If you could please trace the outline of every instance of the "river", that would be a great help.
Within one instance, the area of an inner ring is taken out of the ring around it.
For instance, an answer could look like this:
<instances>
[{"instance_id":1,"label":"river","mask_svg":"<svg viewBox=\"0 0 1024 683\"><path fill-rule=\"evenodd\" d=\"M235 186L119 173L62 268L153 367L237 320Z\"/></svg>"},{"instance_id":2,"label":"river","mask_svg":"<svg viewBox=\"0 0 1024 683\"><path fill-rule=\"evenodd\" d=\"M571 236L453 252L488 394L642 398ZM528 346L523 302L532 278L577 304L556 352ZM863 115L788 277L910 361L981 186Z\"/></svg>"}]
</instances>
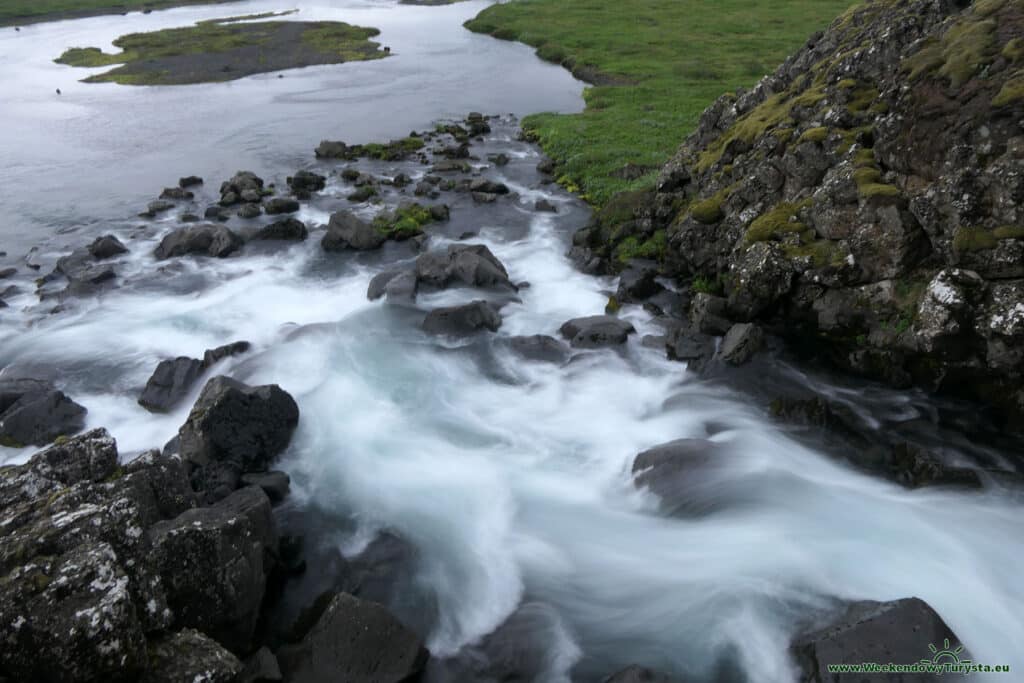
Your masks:
<instances>
[{"instance_id":1,"label":"river","mask_svg":"<svg viewBox=\"0 0 1024 683\"><path fill-rule=\"evenodd\" d=\"M640 331L623 350L587 351L561 366L522 361L504 342L512 334L552 334L569 318L601 313L616 282L579 273L565 256L573 230L587 223L587 207L537 174L538 150L515 139L515 120L498 121L478 153L505 151L512 163L486 171L519 195L492 205L476 205L465 195L450 198L452 221L433 232L432 249L472 231L507 266L512 280L531 284L503 309L500 332L468 342L439 342L417 328L425 309L479 298L479 292L455 290L424 294L413 310L366 300L367 283L384 265L414 256L400 247L378 255L325 255L315 239L281 249L250 247L237 259L189 261L161 271L150 253L174 217L147 222L133 217L166 186L187 173L205 176L207 200L221 180L244 167L278 183L299 167L330 171L335 165L314 163L312 149L322 137L357 142L397 137L473 110L491 113L580 110L582 84L519 45L472 34L460 27L488 2L419 8L381 1L297 2L298 19L338 19L379 28L394 58L264 75L224 84L149 89L77 83L87 72L51 63L66 46L106 45L119 34L289 7L262 1L41 24L2 33L0 171L3 265L16 265L22 290L0 314L0 361L5 373L51 377L89 410L88 426L110 428L125 456L162 445L176 433L192 401L170 415L150 415L135 400L157 362L244 338L255 350L218 368L248 383L277 383L297 398L303 418L281 466L293 476L293 494L281 514L347 520L336 529L318 528L320 541L351 555L383 529L395 533L416 549L407 605L431 605L411 619L424 629L433 654L454 661L513 616L543 635L530 651L537 681L591 681L636 662L694 680L789 681L795 676L787 645L799 627L838 598L885 600L918 596L934 607L980 661L1024 667L1021 501L1005 491L908 490L850 469L779 429L762 403L726 383L702 381L639 340L659 330L642 306L625 306L623 313ZM633 487L629 470L638 451L681 437L711 438L732 456L698 494L715 509L701 516L666 516L652 495ZM132 251L119 265L118 287L50 314L54 302L37 302L23 256L43 265L105 231L119 235ZM866 409L926 417L928 402L892 391L839 387L836 396ZM315 227L345 204L343 183L333 175L326 191L303 207L298 217ZM374 162L361 167L380 174L423 173L416 165ZM0 449L0 461L23 462L33 451ZM537 198L554 202L558 214L533 211ZM815 381L792 367L793 382Z\"/></svg>"}]
</instances>

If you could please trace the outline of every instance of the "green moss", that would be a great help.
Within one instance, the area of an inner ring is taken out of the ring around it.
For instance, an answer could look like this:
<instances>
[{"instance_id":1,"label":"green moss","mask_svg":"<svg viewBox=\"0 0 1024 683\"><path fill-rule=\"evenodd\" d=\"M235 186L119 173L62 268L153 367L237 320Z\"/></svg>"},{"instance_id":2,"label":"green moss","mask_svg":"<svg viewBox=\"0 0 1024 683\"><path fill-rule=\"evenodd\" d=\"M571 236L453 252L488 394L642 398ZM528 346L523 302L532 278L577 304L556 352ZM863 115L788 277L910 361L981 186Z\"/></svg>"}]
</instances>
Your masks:
<instances>
[{"instance_id":1,"label":"green moss","mask_svg":"<svg viewBox=\"0 0 1024 683\"><path fill-rule=\"evenodd\" d=\"M968 13L947 29L939 40L931 39L914 55L904 60L903 69L909 72L910 79L914 80L923 75L935 73L949 80L951 86L957 88L976 75L983 66L991 62L999 51L995 41L997 21L993 19L979 19L993 13L1001 8L1000 0L996 0L996 4L985 5L980 2L975 4L974 12Z\"/></svg>"},{"instance_id":2,"label":"green moss","mask_svg":"<svg viewBox=\"0 0 1024 683\"><path fill-rule=\"evenodd\" d=\"M401 240L416 236L423 232L422 227L436 220L430 208L416 203L401 206L394 210L381 213L373 220L373 225L376 230L391 239Z\"/></svg>"},{"instance_id":3,"label":"green moss","mask_svg":"<svg viewBox=\"0 0 1024 683\"><path fill-rule=\"evenodd\" d=\"M695 292L708 294L718 296L724 292L724 284L720 276L713 279L700 276L696 276L691 283L691 289Z\"/></svg>"},{"instance_id":4,"label":"green moss","mask_svg":"<svg viewBox=\"0 0 1024 683\"><path fill-rule=\"evenodd\" d=\"M901 195L900 189L894 185L883 183L881 172L877 167L871 166L863 166L854 170L853 177L858 188L860 196L864 198L885 197L896 197Z\"/></svg>"},{"instance_id":5,"label":"green moss","mask_svg":"<svg viewBox=\"0 0 1024 683\"><path fill-rule=\"evenodd\" d=\"M993 235L998 239L1020 239L1024 238L1024 225L1005 225L996 228L993 232Z\"/></svg>"},{"instance_id":6,"label":"green moss","mask_svg":"<svg viewBox=\"0 0 1024 683\"><path fill-rule=\"evenodd\" d=\"M998 244L998 240L992 231L977 227L960 226L956 231L953 238L952 245L955 252L973 252L987 250L995 248Z\"/></svg>"},{"instance_id":7,"label":"green moss","mask_svg":"<svg viewBox=\"0 0 1024 683\"><path fill-rule=\"evenodd\" d=\"M993 105L999 107L1005 106L1024 99L1024 70L1018 70L1009 77L992 101Z\"/></svg>"},{"instance_id":8,"label":"green moss","mask_svg":"<svg viewBox=\"0 0 1024 683\"><path fill-rule=\"evenodd\" d=\"M425 144L421 137L407 137L385 143L371 143L354 147L353 152L355 156L363 156L380 160L393 161L401 160L410 154L423 148Z\"/></svg>"},{"instance_id":9,"label":"green moss","mask_svg":"<svg viewBox=\"0 0 1024 683\"><path fill-rule=\"evenodd\" d=\"M854 156L854 164L856 168L875 167L877 163L872 149L862 148L857 150Z\"/></svg>"},{"instance_id":10,"label":"green moss","mask_svg":"<svg viewBox=\"0 0 1024 683\"><path fill-rule=\"evenodd\" d=\"M727 200L734 187L729 187L721 190L709 198L692 203L689 208L689 214L697 221L703 224L713 224L721 221L724 216L722 208L723 203Z\"/></svg>"},{"instance_id":11,"label":"green moss","mask_svg":"<svg viewBox=\"0 0 1024 683\"><path fill-rule=\"evenodd\" d=\"M1009 61L1014 62L1024 59L1024 38L1014 38L1006 43L1001 52L1001 55Z\"/></svg>"},{"instance_id":12,"label":"green moss","mask_svg":"<svg viewBox=\"0 0 1024 683\"><path fill-rule=\"evenodd\" d=\"M862 87L855 90L846 106L849 111L854 112L862 112L867 110L879 98L879 91L874 87Z\"/></svg>"},{"instance_id":13,"label":"green moss","mask_svg":"<svg viewBox=\"0 0 1024 683\"><path fill-rule=\"evenodd\" d=\"M805 224L796 220L799 211L810 206L813 200L807 199L799 203L789 202L782 202L760 216L751 223L745 235L745 241L747 245L777 238L786 233L799 233L808 229Z\"/></svg>"},{"instance_id":14,"label":"green moss","mask_svg":"<svg viewBox=\"0 0 1024 683\"><path fill-rule=\"evenodd\" d=\"M856 87L859 83L854 79L844 79L839 81L836 85L837 88L842 89L852 89Z\"/></svg>"},{"instance_id":15,"label":"green moss","mask_svg":"<svg viewBox=\"0 0 1024 683\"><path fill-rule=\"evenodd\" d=\"M98 48L91 47L87 48L71 48L65 51L55 62L71 66L82 67L99 67L125 63L134 59L130 54L122 53L113 55L104 53Z\"/></svg>"},{"instance_id":16,"label":"green moss","mask_svg":"<svg viewBox=\"0 0 1024 683\"><path fill-rule=\"evenodd\" d=\"M783 253L790 258L809 258L814 268L823 268L830 265L835 266L841 265L846 254L837 243L831 240L812 238L798 245L787 244L782 247Z\"/></svg>"},{"instance_id":17,"label":"green moss","mask_svg":"<svg viewBox=\"0 0 1024 683\"><path fill-rule=\"evenodd\" d=\"M824 142L827 138L829 134L829 129L826 127L815 127L807 130L802 134L798 140L798 143L812 142L819 143Z\"/></svg>"},{"instance_id":18,"label":"green moss","mask_svg":"<svg viewBox=\"0 0 1024 683\"><path fill-rule=\"evenodd\" d=\"M0 434L0 446L8 448L13 448L17 449L24 448L25 445L6 435Z\"/></svg>"},{"instance_id":19,"label":"green moss","mask_svg":"<svg viewBox=\"0 0 1024 683\"><path fill-rule=\"evenodd\" d=\"M609 315L613 315L618 313L621 308L621 306L618 300L615 296L610 296L606 304L605 309L605 313Z\"/></svg>"},{"instance_id":20,"label":"green moss","mask_svg":"<svg viewBox=\"0 0 1024 683\"><path fill-rule=\"evenodd\" d=\"M619 262L625 263L633 259L650 259L659 261L663 260L667 246L667 236L665 230L659 230L651 237L645 241L641 242L633 235L623 240L615 250L616 257Z\"/></svg>"}]
</instances>

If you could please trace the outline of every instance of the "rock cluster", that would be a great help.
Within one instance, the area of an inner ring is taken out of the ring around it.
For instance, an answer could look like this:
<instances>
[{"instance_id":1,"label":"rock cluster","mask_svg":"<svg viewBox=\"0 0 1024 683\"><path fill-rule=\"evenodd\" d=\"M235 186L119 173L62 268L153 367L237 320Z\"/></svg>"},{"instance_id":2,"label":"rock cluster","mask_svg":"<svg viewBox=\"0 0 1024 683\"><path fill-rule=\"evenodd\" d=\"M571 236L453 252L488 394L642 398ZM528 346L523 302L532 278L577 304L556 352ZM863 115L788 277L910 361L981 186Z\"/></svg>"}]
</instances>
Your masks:
<instances>
[{"instance_id":1,"label":"rock cluster","mask_svg":"<svg viewBox=\"0 0 1024 683\"><path fill-rule=\"evenodd\" d=\"M751 90L722 96L703 114L696 129L661 172L655 191L620 194L575 240L574 255L589 270L615 270L634 253L657 254L664 274L722 297L722 317L731 322L764 324L816 351L839 367L902 387L918 384L929 389L963 394L998 406L1007 416L1024 413L1024 122L1024 58L1018 44L1024 29L1019 3L1007 0L971 4L946 0L915 0L904 3L874 2L852 8Z\"/></svg>"}]
</instances>

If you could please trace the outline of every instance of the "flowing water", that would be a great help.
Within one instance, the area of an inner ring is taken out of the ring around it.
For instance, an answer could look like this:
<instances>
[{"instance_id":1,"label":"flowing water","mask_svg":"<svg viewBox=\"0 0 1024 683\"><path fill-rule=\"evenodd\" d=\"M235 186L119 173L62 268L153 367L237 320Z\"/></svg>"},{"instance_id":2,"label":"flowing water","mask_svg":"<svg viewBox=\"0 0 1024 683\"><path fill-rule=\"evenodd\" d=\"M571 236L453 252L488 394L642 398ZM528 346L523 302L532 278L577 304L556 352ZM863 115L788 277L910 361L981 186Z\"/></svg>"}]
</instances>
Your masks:
<instances>
[{"instance_id":1,"label":"flowing water","mask_svg":"<svg viewBox=\"0 0 1024 683\"><path fill-rule=\"evenodd\" d=\"M196 172L216 180L247 166L278 182L297 166L313 166L310 150L322 136L358 141L396 136L468 109L519 112L579 108L579 84L518 46L471 35L459 26L485 2L438 8L401 8L389 2L301 3L299 18L336 18L379 27L398 57L370 63L318 68L218 85L156 89L74 84L75 74L44 62L69 44L99 44L121 33L279 7L269 2L250 3L40 25L0 40L6 64L0 151L9 162L0 173L8 262L41 244L32 257L42 263L111 230L130 247L116 288L50 315L54 302L39 303L28 284L0 315L0 362L8 375L50 376L89 410L88 425L110 428L125 456L166 443L185 419L191 400L171 415L152 416L135 403L157 361L245 338L255 350L217 368L248 383L278 383L297 398L303 418L281 465L294 479L287 511L317 510L350 521L330 542L352 555L379 531L390 530L415 548L411 604L431 605L419 618L435 656L459 658L515 614L544 633L534 664L536 681L593 680L636 661L699 680L788 681L794 676L787 648L794 633L842 599L923 598L939 612L978 661L1024 667L1024 588L1018 576L1024 548L1019 531L1021 500L997 487L970 493L938 489L910 491L849 469L779 429L758 401L722 382L700 381L638 338L659 331L649 313L631 305L622 312L640 331L623 350L582 352L563 366L523 361L503 342L515 334L552 334L567 319L601 312L615 281L580 274L564 256L572 231L587 221L586 207L536 175L537 151L514 139L514 120L496 123L483 151L507 151L513 162L485 173L508 184L519 196L484 207L451 195L452 223L432 231L431 248L441 247L470 230L506 264L513 281L531 283L503 311L498 334L457 344L426 336L417 327L426 309L481 297L480 291L454 290L422 295L413 310L366 300L367 283L383 266L415 255L402 246L369 257L323 253L316 228L306 243L279 248L248 246L240 257L159 264L149 254L172 221L125 220L179 175ZM712 438L732 455L699 494L715 511L699 517L666 517L651 494L635 489L629 471L638 451L680 437ZM835 388L840 398L914 416L927 411L919 401L894 392ZM324 225L347 191L334 175L327 190L298 215L311 226ZM424 172L411 164L362 164L377 173ZM558 215L532 211L538 197L558 204ZM0 456L13 463L32 453L7 449ZM58 101L47 93L59 85L67 93ZM793 369L793 382L814 381Z\"/></svg>"}]
</instances>

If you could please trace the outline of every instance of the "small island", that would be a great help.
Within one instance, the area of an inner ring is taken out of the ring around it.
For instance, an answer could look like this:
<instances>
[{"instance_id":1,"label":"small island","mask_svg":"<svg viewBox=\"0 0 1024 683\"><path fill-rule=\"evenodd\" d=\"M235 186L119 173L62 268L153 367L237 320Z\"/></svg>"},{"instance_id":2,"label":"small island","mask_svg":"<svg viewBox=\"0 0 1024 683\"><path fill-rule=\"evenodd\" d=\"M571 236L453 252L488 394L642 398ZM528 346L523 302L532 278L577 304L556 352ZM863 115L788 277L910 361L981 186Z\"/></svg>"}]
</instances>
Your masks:
<instances>
[{"instance_id":1,"label":"small island","mask_svg":"<svg viewBox=\"0 0 1024 683\"><path fill-rule=\"evenodd\" d=\"M359 27L340 22L259 21L275 13L204 21L191 26L124 35L113 42L121 53L109 54L95 47L67 49L55 62L80 67L118 66L112 70L83 79L86 83L113 82L125 85L177 85L229 81L256 74L323 64L332 64L381 58L388 55L372 38L380 33L377 28Z\"/></svg>"}]
</instances>

